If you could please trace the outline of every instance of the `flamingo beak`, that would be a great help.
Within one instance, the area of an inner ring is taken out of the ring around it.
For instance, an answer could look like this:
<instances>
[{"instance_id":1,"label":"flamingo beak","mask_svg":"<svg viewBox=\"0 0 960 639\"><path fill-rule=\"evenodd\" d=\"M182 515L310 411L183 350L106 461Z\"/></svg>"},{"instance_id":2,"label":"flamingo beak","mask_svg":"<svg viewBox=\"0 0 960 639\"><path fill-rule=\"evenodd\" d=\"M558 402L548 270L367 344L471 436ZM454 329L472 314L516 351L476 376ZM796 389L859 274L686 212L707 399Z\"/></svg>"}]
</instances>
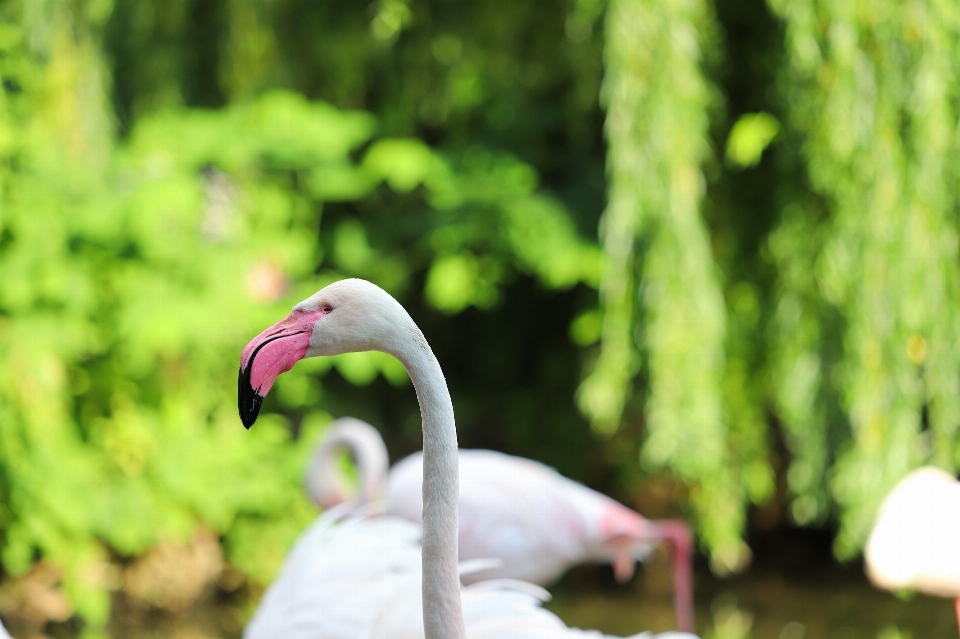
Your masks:
<instances>
[{"instance_id":1,"label":"flamingo beak","mask_svg":"<svg viewBox=\"0 0 960 639\"><path fill-rule=\"evenodd\" d=\"M248 430L257 419L263 400L279 375L291 369L297 361L303 358L307 350L314 327L318 319L324 315L323 310L308 312L295 310L288 317L267 329L248 343L243 350L241 357L238 384L238 407L241 421Z\"/></svg>"}]
</instances>

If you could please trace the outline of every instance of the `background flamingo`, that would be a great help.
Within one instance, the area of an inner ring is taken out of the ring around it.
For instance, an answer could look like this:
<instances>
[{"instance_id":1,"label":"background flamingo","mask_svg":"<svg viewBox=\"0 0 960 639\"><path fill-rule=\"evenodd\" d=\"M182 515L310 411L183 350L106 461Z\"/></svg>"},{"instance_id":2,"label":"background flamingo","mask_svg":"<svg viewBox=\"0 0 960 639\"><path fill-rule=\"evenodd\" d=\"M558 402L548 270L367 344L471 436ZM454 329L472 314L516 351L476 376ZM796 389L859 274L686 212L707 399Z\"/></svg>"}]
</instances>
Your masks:
<instances>
[{"instance_id":1,"label":"background flamingo","mask_svg":"<svg viewBox=\"0 0 960 639\"><path fill-rule=\"evenodd\" d=\"M501 559L501 565L462 577L465 583L496 577L514 578L543 585L553 582L572 565L589 561L612 562L617 578L624 581L632 575L636 561L649 555L651 541L667 540L674 548L674 594L678 628L692 633L694 626L692 586L692 545L688 527L681 521L650 521L608 497L568 479L541 463L493 451L460 449L459 454L460 480L459 522L459 559L466 560L491 557ZM387 513L419 523L421 511L422 454L415 453L397 463L387 474L388 458L383 440L375 427L355 418L340 418L332 424L307 473L305 483L313 499L325 509L348 500L348 493L334 456L339 449L348 448L357 464L362 502L385 495Z\"/></svg>"},{"instance_id":2,"label":"background flamingo","mask_svg":"<svg viewBox=\"0 0 960 639\"><path fill-rule=\"evenodd\" d=\"M244 635L249 639L271 638L298 639L381 637L424 637L428 639L464 639L466 635L457 566L457 505L458 483L456 435L452 404L440 367L422 334L405 310L383 290L363 280L344 280L328 286L295 307L290 316L264 331L247 345L241 357L238 399L241 419L248 428L254 423L263 399L278 375L290 369L299 358L364 350L379 350L394 355L406 368L416 389L423 419L424 450L422 547L416 544L418 526L398 519L359 517L333 526L336 513L326 513L302 536L289 555L280 574L268 590ZM549 637L602 636L598 633L565 628L555 616L538 608L528 585L483 582L465 590L471 639L483 637L545 639ZM661 637L677 639L691 635L672 633ZM422 573L421 589L412 588Z\"/></svg>"},{"instance_id":3,"label":"background flamingo","mask_svg":"<svg viewBox=\"0 0 960 639\"><path fill-rule=\"evenodd\" d=\"M868 576L875 585L888 590L913 589L932 595L954 598L960 625L960 510L960 485L953 476L935 467L924 467L912 472L899 482L883 502L865 550L865 563Z\"/></svg>"}]
</instances>

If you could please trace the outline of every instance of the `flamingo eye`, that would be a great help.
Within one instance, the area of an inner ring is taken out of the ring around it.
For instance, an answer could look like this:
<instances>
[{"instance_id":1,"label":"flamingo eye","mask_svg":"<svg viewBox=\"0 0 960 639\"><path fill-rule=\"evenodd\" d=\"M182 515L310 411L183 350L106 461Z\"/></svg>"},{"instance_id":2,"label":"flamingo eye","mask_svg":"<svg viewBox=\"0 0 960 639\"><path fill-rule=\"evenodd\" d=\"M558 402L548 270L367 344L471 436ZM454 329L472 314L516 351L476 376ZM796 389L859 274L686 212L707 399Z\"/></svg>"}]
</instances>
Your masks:
<instances>
[{"instance_id":1,"label":"flamingo eye","mask_svg":"<svg viewBox=\"0 0 960 639\"><path fill-rule=\"evenodd\" d=\"M333 307L329 306L330 305L326 305L321 308L322 312L323 311L324 315L329 314L333 311Z\"/></svg>"}]
</instances>

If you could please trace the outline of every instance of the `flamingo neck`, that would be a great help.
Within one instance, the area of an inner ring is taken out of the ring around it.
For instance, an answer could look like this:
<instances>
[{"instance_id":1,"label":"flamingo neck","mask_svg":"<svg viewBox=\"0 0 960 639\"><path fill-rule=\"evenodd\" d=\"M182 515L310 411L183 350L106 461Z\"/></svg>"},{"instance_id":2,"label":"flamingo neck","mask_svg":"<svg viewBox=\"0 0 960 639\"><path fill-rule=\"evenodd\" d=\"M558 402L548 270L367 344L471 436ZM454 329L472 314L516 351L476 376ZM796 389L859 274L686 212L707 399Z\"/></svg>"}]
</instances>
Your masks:
<instances>
[{"instance_id":1,"label":"flamingo neck","mask_svg":"<svg viewBox=\"0 0 960 639\"><path fill-rule=\"evenodd\" d=\"M459 492L458 447L452 402L440 365L419 329L414 328L414 338L406 352L395 354L405 367L416 390L422 417L423 441L423 497L422 590L425 639L465 639L466 635L462 612L458 568L458 532L457 513Z\"/></svg>"},{"instance_id":2,"label":"flamingo neck","mask_svg":"<svg viewBox=\"0 0 960 639\"><path fill-rule=\"evenodd\" d=\"M386 474L389 464L387 451L380 437L373 428L359 421L346 421L352 418L343 418L318 450L306 477L307 489L312 499L324 508L328 508L348 500L344 479L340 473L335 455L344 448L348 450L356 464L359 477L359 491L355 499L357 507L366 504L382 496Z\"/></svg>"}]
</instances>

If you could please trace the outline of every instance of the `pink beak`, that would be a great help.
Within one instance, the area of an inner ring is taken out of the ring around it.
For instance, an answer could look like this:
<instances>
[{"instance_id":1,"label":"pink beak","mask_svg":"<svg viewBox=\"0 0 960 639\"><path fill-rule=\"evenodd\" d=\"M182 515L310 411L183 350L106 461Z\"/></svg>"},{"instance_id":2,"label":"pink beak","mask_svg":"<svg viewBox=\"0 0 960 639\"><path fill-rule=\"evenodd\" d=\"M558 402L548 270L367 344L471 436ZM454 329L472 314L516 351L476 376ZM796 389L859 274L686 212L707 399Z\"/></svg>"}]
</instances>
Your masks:
<instances>
[{"instance_id":1,"label":"pink beak","mask_svg":"<svg viewBox=\"0 0 960 639\"><path fill-rule=\"evenodd\" d=\"M325 314L324 308L314 312L294 311L285 319L265 330L246 345L241 356L238 384L238 408L243 425L249 429L257 419L263 400L279 375L291 369L297 361L303 358L309 345L311 335L317 320Z\"/></svg>"}]
</instances>

